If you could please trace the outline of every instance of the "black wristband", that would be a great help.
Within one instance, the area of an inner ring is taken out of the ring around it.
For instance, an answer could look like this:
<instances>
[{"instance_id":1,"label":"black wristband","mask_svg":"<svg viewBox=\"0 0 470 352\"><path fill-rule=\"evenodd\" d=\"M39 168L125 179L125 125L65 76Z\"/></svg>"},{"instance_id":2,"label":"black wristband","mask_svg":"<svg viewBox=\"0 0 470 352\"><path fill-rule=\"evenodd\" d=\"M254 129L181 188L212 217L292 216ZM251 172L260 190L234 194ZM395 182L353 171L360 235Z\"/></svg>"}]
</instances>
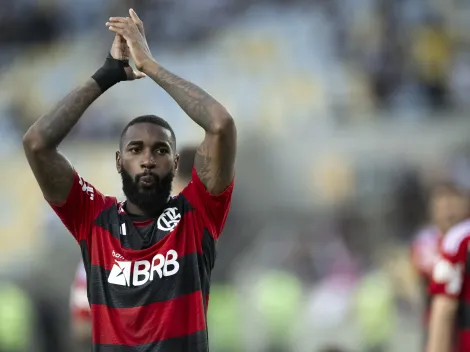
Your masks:
<instances>
[{"instance_id":1,"label":"black wristband","mask_svg":"<svg viewBox=\"0 0 470 352\"><path fill-rule=\"evenodd\" d=\"M94 79L101 89L103 93L118 82L127 80L127 75L125 71L125 68L130 66L128 60L118 60L113 58L109 52L104 64L92 77Z\"/></svg>"}]
</instances>

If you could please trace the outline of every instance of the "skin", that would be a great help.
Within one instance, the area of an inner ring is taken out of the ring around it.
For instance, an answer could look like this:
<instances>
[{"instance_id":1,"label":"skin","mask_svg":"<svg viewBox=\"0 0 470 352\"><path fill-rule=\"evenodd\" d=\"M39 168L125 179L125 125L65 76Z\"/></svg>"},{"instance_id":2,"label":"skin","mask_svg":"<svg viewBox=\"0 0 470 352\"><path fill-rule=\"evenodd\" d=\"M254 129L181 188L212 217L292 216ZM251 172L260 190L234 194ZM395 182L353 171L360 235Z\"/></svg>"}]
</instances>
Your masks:
<instances>
[{"instance_id":1,"label":"skin","mask_svg":"<svg viewBox=\"0 0 470 352\"><path fill-rule=\"evenodd\" d=\"M460 222L467 218L470 214L470 203L468 198L464 195L446 191L441 191L435 193L430 202L430 211L433 222L444 235L452 227L459 222Z\"/></svg>"},{"instance_id":2,"label":"skin","mask_svg":"<svg viewBox=\"0 0 470 352\"><path fill-rule=\"evenodd\" d=\"M97 83L91 78L71 92L56 104L51 111L43 115L31 126L23 137L23 147L30 166L46 200L55 205L60 205L65 202L72 186L74 178L74 171L72 166L66 158L58 150L59 145L75 125L86 110L93 102L101 96L102 92ZM129 49L122 36L116 35L110 51L114 59L129 60ZM143 73L135 71L128 67L126 73L128 81L146 77Z\"/></svg>"},{"instance_id":3,"label":"skin","mask_svg":"<svg viewBox=\"0 0 470 352\"><path fill-rule=\"evenodd\" d=\"M135 72L130 68L126 70L128 81L148 76L167 92L192 120L205 130L205 137L198 149L195 159L195 167L200 178L209 192L214 195L218 195L226 189L233 179L236 148L236 128L233 118L223 106L201 88L179 77L162 67L153 57L148 47L142 23L133 10L129 10L131 18L111 18L107 28L117 33L111 51L112 57L127 59L126 55L131 55L139 72ZM99 87L93 79L89 79L87 82L70 93L64 98L48 113L40 117L23 137L23 144L26 156L39 185L46 199L53 204L61 205L65 202L72 186L74 174L73 168L69 162L58 150L58 146L78 121L85 111L102 93ZM131 162L125 150L116 157L125 165L129 164L133 173L137 162ZM150 150L150 144L146 144L144 150ZM177 164L177 158L173 157L172 163Z\"/></svg>"},{"instance_id":4,"label":"skin","mask_svg":"<svg viewBox=\"0 0 470 352\"><path fill-rule=\"evenodd\" d=\"M453 298L447 297L443 295L437 295L432 301L429 328L428 346L426 352L451 352L454 340L455 319L458 306L458 300Z\"/></svg>"},{"instance_id":5,"label":"skin","mask_svg":"<svg viewBox=\"0 0 470 352\"><path fill-rule=\"evenodd\" d=\"M123 137L121 151L116 152L116 167L119 174L124 168L134 180L136 175L148 172L152 172L162 178L171 172L175 172L177 168L179 156L175 152L172 143L170 131L157 125L149 123L141 123L130 126ZM129 212L138 215L147 215L134 204L128 201L126 205Z\"/></svg>"}]
</instances>

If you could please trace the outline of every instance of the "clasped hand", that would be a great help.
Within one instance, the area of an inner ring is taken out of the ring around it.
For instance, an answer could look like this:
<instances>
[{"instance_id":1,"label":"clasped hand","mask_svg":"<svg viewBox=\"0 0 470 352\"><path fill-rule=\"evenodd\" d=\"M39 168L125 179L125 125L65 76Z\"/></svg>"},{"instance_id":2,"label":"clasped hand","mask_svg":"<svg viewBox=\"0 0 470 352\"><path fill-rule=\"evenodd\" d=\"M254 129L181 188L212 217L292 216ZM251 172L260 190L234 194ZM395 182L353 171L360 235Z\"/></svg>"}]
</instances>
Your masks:
<instances>
[{"instance_id":1,"label":"clasped hand","mask_svg":"<svg viewBox=\"0 0 470 352\"><path fill-rule=\"evenodd\" d=\"M132 8L129 12L130 17L111 17L108 22L105 23L108 29L116 34L111 51L113 58L120 60L129 60L129 56L131 56L134 62L136 69L141 72L135 72L130 68L129 72L126 71L129 79L135 79L145 77L145 68L154 61L153 57L150 51L145 35L143 23Z\"/></svg>"}]
</instances>

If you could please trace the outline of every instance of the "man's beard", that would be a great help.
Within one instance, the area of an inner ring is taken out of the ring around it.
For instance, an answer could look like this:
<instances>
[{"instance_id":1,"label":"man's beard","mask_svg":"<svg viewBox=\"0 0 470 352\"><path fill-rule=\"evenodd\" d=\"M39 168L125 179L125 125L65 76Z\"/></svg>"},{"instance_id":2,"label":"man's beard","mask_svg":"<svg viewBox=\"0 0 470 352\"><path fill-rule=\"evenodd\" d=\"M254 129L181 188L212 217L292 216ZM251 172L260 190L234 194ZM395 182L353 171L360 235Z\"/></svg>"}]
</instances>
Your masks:
<instances>
[{"instance_id":1,"label":"man's beard","mask_svg":"<svg viewBox=\"0 0 470 352\"><path fill-rule=\"evenodd\" d=\"M139 174L133 179L127 171L123 167L121 170L121 175L123 187L123 191L128 200L142 210L145 214L155 216L162 212L168 201L172 188L172 182L175 174L171 171L162 178L152 172ZM154 182L151 187L147 187L145 188L139 185L139 180L143 175L147 176L149 175L154 178Z\"/></svg>"}]
</instances>

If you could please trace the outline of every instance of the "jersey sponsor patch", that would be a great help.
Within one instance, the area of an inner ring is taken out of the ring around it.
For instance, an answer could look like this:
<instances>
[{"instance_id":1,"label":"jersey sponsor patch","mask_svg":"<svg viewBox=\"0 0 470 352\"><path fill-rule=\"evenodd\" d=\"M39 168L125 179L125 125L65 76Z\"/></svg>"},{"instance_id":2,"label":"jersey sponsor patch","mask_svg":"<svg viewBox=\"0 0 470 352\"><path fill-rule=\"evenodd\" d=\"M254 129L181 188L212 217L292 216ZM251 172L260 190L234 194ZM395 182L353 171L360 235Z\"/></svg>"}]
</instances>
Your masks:
<instances>
[{"instance_id":1,"label":"jersey sponsor patch","mask_svg":"<svg viewBox=\"0 0 470 352\"><path fill-rule=\"evenodd\" d=\"M158 254L153 257L152 261L142 260L133 262L129 261L120 261L116 260L112 268L108 278L108 283L123 286L132 287L144 285L149 281L153 281L156 277L157 274L159 278L175 275L179 270L178 255L175 250L169 250L166 255Z\"/></svg>"}]
</instances>

